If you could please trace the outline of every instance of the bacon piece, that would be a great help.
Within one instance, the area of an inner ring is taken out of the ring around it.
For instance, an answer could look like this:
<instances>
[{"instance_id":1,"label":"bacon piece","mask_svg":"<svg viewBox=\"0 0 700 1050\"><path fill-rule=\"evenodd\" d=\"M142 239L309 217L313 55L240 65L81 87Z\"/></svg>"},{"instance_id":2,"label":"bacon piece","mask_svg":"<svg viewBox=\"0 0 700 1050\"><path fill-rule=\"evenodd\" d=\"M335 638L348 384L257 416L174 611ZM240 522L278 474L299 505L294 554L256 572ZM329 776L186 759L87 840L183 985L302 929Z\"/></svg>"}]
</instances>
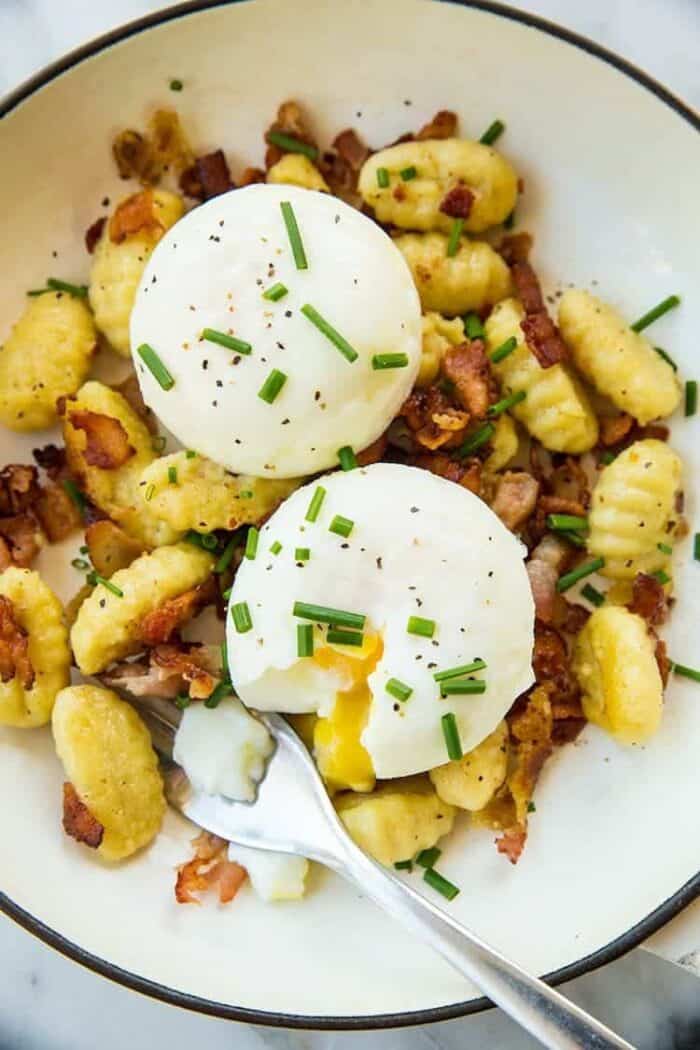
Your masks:
<instances>
[{"instance_id":1,"label":"bacon piece","mask_svg":"<svg viewBox=\"0 0 700 1050\"><path fill-rule=\"evenodd\" d=\"M165 643L204 606L212 603L218 590L215 580L211 577L203 583L163 602L141 618L137 634L145 646L152 647Z\"/></svg>"},{"instance_id":2,"label":"bacon piece","mask_svg":"<svg viewBox=\"0 0 700 1050\"><path fill-rule=\"evenodd\" d=\"M29 567L38 553L40 548L39 539L36 522L30 514L26 513L15 516L0 518L0 571L12 564L22 568Z\"/></svg>"},{"instance_id":3,"label":"bacon piece","mask_svg":"<svg viewBox=\"0 0 700 1050\"><path fill-rule=\"evenodd\" d=\"M83 525L83 518L79 509L70 497L62 484L54 482L42 489L33 508L35 514L44 532L51 543L58 542L64 539Z\"/></svg>"},{"instance_id":4,"label":"bacon piece","mask_svg":"<svg viewBox=\"0 0 700 1050\"><path fill-rule=\"evenodd\" d=\"M89 254L93 254L96 246L102 235L104 227L107 221L107 216L101 216L92 223L87 229L84 236L86 250Z\"/></svg>"},{"instance_id":5,"label":"bacon piece","mask_svg":"<svg viewBox=\"0 0 700 1050\"><path fill-rule=\"evenodd\" d=\"M104 828L80 799L72 783L64 781L63 788L63 828L68 835L80 842L94 849L98 848L103 840Z\"/></svg>"},{"instance_id":6,"label":"bacon piece","mask_svg":"<svg viewBox=\"0 0 700 1050\"><path fill-rule=\"evenodd\" d=\"M664 688L667 685L671 669L671 662L668 656L666 643L663 639L657 638L655 650L655 656Z\"/></svg>"},{"instance_id":7,"label":"bacon piece","mask_svg":"<svg viewBox=\"0 0 700 1050\"><path fill-rule=\"evenodd\" d=\"M514 866L517 863L523 851L527 837L527 828L520 825L516 825L512 827L504 830L501 836L497 837L495 841L498 853L505 855Z\"/></svg>"},{"instance_id":8,"label":"bacon piece","mask_svg":"<svg viewBox=\"0 0 700 1050\"><path fill-rule=\"evenodd\" d=\"M499 476L498 484L491 508L511 531L516 531L522 526L534 511L539 491L539 482L529 474L521 471L508 471Z\"/></svg>"},{"instance_id":9,"label":"bacon piece","mask_svg":"<svg viewBox=\"0 0 700 1050\"><path fill-rule=\"evenodd\" d=\"M72 426L86 434L86 444L83 454L86 464L108 470L117 469L122 466L134 455L136 450L129 442L127 433L120 420L103 414L86 410L70 412L70 422Z\"/></svg>"},{"instance_id":10,"label":"bacon piece","mask_svg":"<svg viewBox=\"0 0 700 1050\"><path fill-rule=\"evenodd\" d=\"M585 457L578 458L567 456L563 464L558 465L553 471L549 480L549 490L552 495L564 500L576 501L586 509L590 505L591 490L597 480L597 476L592 458L590 456L590 476L584 468Z\"/></svg>"},{"instance_id":11,"label":"bacon piece","mask_svg":"<svg viewBox=\"0 0 700 1050\"><path fill-rule=\"evenodd\" d=\"M195 848L195 855L190 861L178 866L175 888L175 896L178 903L201 903L194 894L204 892L213 887L218 888L219 900L222 904L232 901L247 875L244 867L226 859L228 844L224 840L203 831L192 843Z\"/></svg>"},{"instance_id":12,"label":"bacon piece","mask_svg":"<svg viewBox=\"0 0 700 1050\"><path fill-rule=\"evenodd\" d=\"M634 577L632 598L627 607L629 611L642 617L650 627L658 626L666 620L668 613L667 598L662 584L654 576L644 573L639 573Z\"/></svg>"},{"instance_id":13,"label":"bacon piece","mask_svg":"<svg viewBox=\"0 0 700 1050\"><path fill-rule=\"evenodd\" d=\"M580 691L576 678L571 670L566 642L560 633L552 627L536 622L535 629L535 640L533 654L533 669L537 683L549 686L551 700L560 703L567 703L579 699Z\"/></svg>"},{"instance_id":14,"label":"bacon piece","mask_svg":"<svg viewBox=\"0 0 700 1050\"><path fill-rule=\"evenodd\" d=\"M158 425L154 414L150 408L146 405L142 395L136 374L132 372L121 382L117 384L112 384L112 388L124 398L135 413L145 423L150 433L158 434Z\"/></svg>"},{"instance_id":15,"label":"bacon piece","mask_svg":"<svg viewBox=\"0 0 700 1050\"><path fill-rule=\"evenodd\" d=\"M146 231L163 230L163 226L158 217L154 202L153 190L149 189L144 189L130 196L120 203L109 221L109 235L112 242L118 244L123 242L127 237Z\"/></svg>"},{"instance_id":16,"label":"bacon piece","mask_svg":"<svg viewBox=\"0 0 700 1050\"><path fill-rule=\"evenodd\" d=\"M29 509L36 500L39 494L38 473L36 467L22 464L13 464L5 467L0 473L0 515L10 515L22 513Z\"/></svg>"},{"instance_id":17,"label":"bacon piece","mask_svg":"<svg viewBox=\"0 0 700 1050\"><path fill-rule=\"evenodd\" d=\"M266 180L266 174L264 170L256 167L246 167L239 178L239 186L243 187L254 184L264 183Z\"/></svg>"},{"instance_id":18,"label":"bacon piece","mask_svg":"<svg viewBox=\"0 0 700 1050\"><path fill-rule=\"evenodd\" d=\"M526 261L515 261L511 267L511 272L516 289L526 315L520 323L528 346L534 354L542 368L547 368L566 359L568 355L568 351L556 326L549 316L544 303L538 278L530 263Z\"/></svg>"},{"instance_id":19,"label":"bacon piece","mask_svg":"<svg viewBox=\"0 0 700 1050\"><path fill-rule=\"evenodd\" d=\"M547 533L534 549L530 559L526 565L535 604L536 617L543 623L548 624L555 621L565 601L556 591L556 583L570 555L568 546L560 537Z\"/></svg>"},{"instance_id":20,"label":"bacon piece","mask_svg":"<svg viewBox=\"0 0 700 1050\"><path fill-rule=\"evenodd\" d=\"M418 456L414 461L415 465L462 486L479 495L481 488L482 463L479 459L473 458L460 462L453 460L444 453L435 453Z\"/></svg>"},{"instance_id":21,"label":"bacon piece","mask_svg":"<svg viewBox=\"0 0 700 1050\"><path fill-rule=\"evenodd\" d=\"M339 134L333 141L333 151L326 152L318 165L332 193L351 205L360 208L362 204L362 199L357 190L359 171L371 152L353 129L347 129Z\"/></svg>"},{"instance_id":22,"label":"bacon piece","mask_svg":"<svg viewBox=\"0 0 700 1050\"><path fill-rule=\"evenodd\" d=\"M448 348L442 360L442 371L446 378L453 382L458 399L466 411L474 418L479 419L485 417L491 400L492 388L492 377L490 361L486 353L484 342L479 338Z\"/></svg>"},{"instance_id":23,"label":"bacon piece","mask_svg":"<svg viewBox=\"0 0 700 1050\"><path fill-rule=\"evenodd\" d=\"M566 602L566 613L563 622L559 625L562 631L573 636L578 635L589 619L591 614L590 610L579 604Z\"/></svg>"},{"instance_id":24,"label":"bacon piece","mask_svg":"<svg viewBox=\"0 0 700 1050\"><path fill-rule=\"evenodd\" d=\"M525 260L517 260L511 266L511 273L516 290L526 315L539 314L545 311L545 306L538 277L530 263Z\"/></svg>"},{"instance_id":25,"label":"bacon piece","mask_svg":"<svg viewBox=\"0 0 700 1050\"><path fill-rule=\"evenodd\" d=\"M510 266L517 262L527 262L533 245L533 238L528 232L520 232L520 233L508 235L504 237L497 249L499 253L507 264Z\"/></svg>"},{"instance_id":26,"label":"bacon piece","mask_svg":"<svg viewBox=\"0 0 700 1050\"><path fill-rule=\"evenodd\" d=\"M334 138L332 145L340 157L350 168L354 172L359 172L370 154L370 150L358 135L354 129L345 129Z\"/></svg>"},{"instance_id":27,"label":"bacon piece","mask_svg":"<svg viewBox=\"0 0 700 1050\"><path fill-rule=\"evenodd\" d=\"M449 190L439 205L439 211L453 218L460 218L465 219L469 217L475 198L474 193L465 185L460 183Z\"/></svg>"},{"instance_id":28,"label":"bacon piece","mask_svg":"<svg viewBox=\"0 0 700 1050\"><path fill-rule=\"evenodd\" d=\"M235 186L223 151L219 149L196 159L193 166L194 176L200 192L189 194L197 197L201 200L205 201L229 191Z\"/></svg>"},{"instance_id":29,"label":"bacon piece","mask_svg":"<svg viewBox=\"0 0 700 1050\"><path fill-rule=\"evenodd\" d=\"M358 464L362 467L378 462L382 459L386 451L388 444L388 436L386 431L371 444L361 451L357 453L356 457Z\"/></svg>"},{"instance_id":30,"label":"bacon piece","mask_svg":"<svg viewBox=\"0 0 700 1050\"><path fill-rule=\"evenodd\" d=\"M602 445L606 448L617 444L625 439L635 425L634 419L625 413L615 416L609 416L600 418L600 440Z\"/></svg>"},{"instance_id":31,"label":"bacon piece","mask_svg":"<svg viewBox=\"0 0 700 1050\"><path fill-rule=\"evenodd\" d=\"M457 116L454 112L446 110L440 110L435 114L433 118L418 131L414 137L416 141L431 140L442 140L451 138L455 136L457 128L458 120Z\"/></svg>"},{"instance_id":32,"label":"bacon piece","mask_svg":"<svg viewBox=\"0 0 700 1050\"><path fill-rule=\"evenodd\" d=\"M157 646L148 652L148 661L125 661L118 664L100 678L105 685L124 689L136 697L152 697L171 699L186 691L193 700L207 699L220 680L220 672L217 651L204 645L171 642Z\"/></svg>"},{"instance_id":33,"label":"bacon piece","mask_svg":"<svg viewBox=\"0 0 700 1050\"><path fill-rule=\"evenodd\" d=\"M52 444L48 444L40 448L33 449L32 454L39 467L45 470L51 479L55 480L62 475L65 470L66 464L66 452L64 447L59 447Z\"/></svg>"},{"instance_id":34,"label":"bacon piece","mask_svg":"<svg viewBox=\"0 0 700 1050\"><path fill-rule=\"evenodd\" d=\"M16 618L13 604L11 600L0 594L0 681L7 682L16 677L25 689L31 689L35 679L35 673L29 655L29 640L27 632L21 627Z\"/></svg>"},{"instance_id":35,"label":"bacon piece","mask_svg":"<svg viewBox=\"0 0 700 1050\"><path fill-rule=\"evenodd\" d=\"M436 384L424 389L414 389L402 407L400 415L405 418L409 427L414 433L418 443L431 451L446 445L453 448L460 444L469 419L468 414L454 407L444 392Z\"/></svg>"}]
</instances>

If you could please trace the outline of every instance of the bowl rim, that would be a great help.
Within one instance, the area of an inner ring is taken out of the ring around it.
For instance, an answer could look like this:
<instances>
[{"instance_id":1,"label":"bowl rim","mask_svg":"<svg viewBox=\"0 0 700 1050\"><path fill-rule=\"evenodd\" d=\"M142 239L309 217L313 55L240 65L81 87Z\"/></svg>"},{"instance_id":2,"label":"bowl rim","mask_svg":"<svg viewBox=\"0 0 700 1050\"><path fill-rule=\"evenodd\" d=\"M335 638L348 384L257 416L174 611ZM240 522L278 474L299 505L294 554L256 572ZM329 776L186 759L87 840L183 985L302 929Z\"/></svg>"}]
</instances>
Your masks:
<instances>
[{"instance_id":1,"label":"bowl rim","mask_svg":"<svg viewBox=\"0 0 700 1050\"><path fill-rule=\"evenodd\" d=\"M174 989L126 970L89 952L43 922L0 891L0 911L49 946L95 973L159 1001L205 1015L262 1026L303 1030L364 1031L424 1025L467 1016L493 1007L492 1001L482 997L448 1005L407 1012L365 1015L326 1016L302 1015L234 1006ZM0 119L8 115L23 102L65 72L113 45L157 26L213 8L228 6L251 0L187 0L127 22L80 45L38 71L0 99ZM700 132L700 114L650 75L626 59L586 37L545 18L493 0L432 0L478 10L528 26L580 49L613 67L653 94L690 124L695 131ZM553 986L577 978L619 958L656 932L700 896L700 874L695 875L661 904L628 930L596 951L543 977Z\"/></svg>"}]
</instances>

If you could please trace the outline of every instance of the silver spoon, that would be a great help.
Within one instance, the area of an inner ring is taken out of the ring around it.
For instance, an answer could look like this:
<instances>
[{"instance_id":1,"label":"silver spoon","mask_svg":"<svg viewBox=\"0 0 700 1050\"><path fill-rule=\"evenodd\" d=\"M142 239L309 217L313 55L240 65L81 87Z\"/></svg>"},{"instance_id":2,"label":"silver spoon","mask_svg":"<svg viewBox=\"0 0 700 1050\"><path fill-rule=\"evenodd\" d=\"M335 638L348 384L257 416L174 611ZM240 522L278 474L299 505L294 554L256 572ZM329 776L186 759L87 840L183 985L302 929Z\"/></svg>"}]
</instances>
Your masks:
<instances>
[{"instance_id":1,"label":"silver spoon","mask_svg":"<svg viewBox=\"0 0 700 1050\"><path fill-rule=\"evenodd\" d=\"M356 846L338 818L310 755L287 722L276 714L259 715L277 743L254 803L241 803L195 791L183 777L181 790L169 799L188 818L202 828L226 840L254 848L304 856L325 865L352 882L382 908L438 952L514 1020L550 1050L605 1050L634 1047L539 979L531 976L500 954L442 910L400 881ZM155 747L169 758L180 714L172 703L150 700L138 705L151 731Z\"/></svg>"}]
</instances>

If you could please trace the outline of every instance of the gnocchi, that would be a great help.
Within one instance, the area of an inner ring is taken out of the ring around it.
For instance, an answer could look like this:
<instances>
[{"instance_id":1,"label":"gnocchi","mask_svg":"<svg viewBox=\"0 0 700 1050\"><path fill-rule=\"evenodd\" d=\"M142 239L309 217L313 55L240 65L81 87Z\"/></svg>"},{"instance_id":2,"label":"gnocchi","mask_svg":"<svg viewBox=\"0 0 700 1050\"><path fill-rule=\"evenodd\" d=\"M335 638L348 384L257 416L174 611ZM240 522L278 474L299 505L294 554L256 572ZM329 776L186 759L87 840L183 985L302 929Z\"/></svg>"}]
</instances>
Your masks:
<instances>
[{"instance_id":1,"label":"gnocchi","mask_svg":"<svg viewBox=\"0 0 700 1050\"><path fill-rule=\"evenodd\" d=\"M184 544L161 547L151 553L140 556L127 567L114 573L109 582L118 592L99 584L81 605L70 635L72 648L79 669L85 674L95 674L103 670L112 662L137 651L142 646L139 631L142 618L168 599L178 596L204 582L212 572L213 555L192 545Z\"/></svg>"},{"instance_id":2,"label":"gnocchi","mask_svg":"<svg viewBox=\"0 0 700 1050\"><path fill-rule=\"evenodd\" d=\"M69 683L71 657L68 645L68 633L63 621L63 611L59 600L35 571L10 566L0 574L0 724L23 728L37 727L49 722L57 693Z\"/></svg>"},{"instance_id":3,"label":"gnocchi","mask_svg":"<svg viewBox=\"0 0 700 1050\"><path fill-rule=\"evenodd\" d=\"M669 556L658 544L666 545L674 532L675 497L681 482L681 461L674 451L662 441L647 439L635 443L618 455L616 459L603 469L593 493L589 522L588 551L606 560L600 574L615 579L630 579L640 572L653 572L668 566Z\"/></svg>"},{"instance_id":4,"label":"gnocchi","mask_svg":"<svg viewBox=\"0 0 700 1050\"><path fill-rule=\"evenodd\" d=\"M670 415L680 403L681 389L673 369L654 349L651 343L642 335L632 330L614 308L584 290L570 289L562 297L559 307L559 324L562 335L570 348L577 367L599 392L607 396L621 410L628 413L643 425L654 419Z\"/></svg>"},{"instance_id":5,"label":"gnocchi","mask_svg":"<svg viewBox=\"0 0 700 1050\"><path fill-rule=\"evenodd\" d=\"M484 808L505 781L508 764L508 746L509 734L506 722L502 721L493 732L473 750L462 757L430 771L430 779L440 799L450 804L469 811L477 811Z\"/></svg>"},{"instance_id":6,"label":"gnocchi","mask_svg":"<svg viewBox=\"0 0 700 1050\"><path fill-rule=\"evenodd\" d=\"M59 397L75 393L87 376L96 344L96 330L89 310L81 299L62 292L46 292L30 299L24 311L0 351L0 421L15 431L33 431L49 427L57 421L56 402Z\"/></svg>"},{"instance_id":7,"label":"gnocchi","mask_svg":"<svg viewBox=\"0 0 700 1050\"><path fill-rule=\"evenodd\" d=\"M132 707L109 690L93 685L78 685L62 689L57 698L53 713L52 726L56 750L79 801L97 823L97 852L108 861L124 859L149 843L159 831L165 810L165 799L162 780L148 730Z\"/></svg>"},{"instance_id":8,"label":"gnocchi","mask_svg":"<svg viewBox=\"0 0 700 1050\"><path fill-rule=\"evenodd\" d=\"M502 299L511 294L511 280L509 268L499 254L488 243L461 237L456 255L447 256L447 236L441 233L424 234L408 233L397 236L394 242L408 263L418 290L423 310L434 311L450 316L481 309Z\"/></svg>"},{"instance_id":9,"label":"gnocchi","mask_svg":"<svg viewBox=\"0 0 700 1050\"><path fill-rule=\"evenodd\" d=\"M112 348L127 358L130 354L129 321L136 293L143 272L154 247L163 235L184 214L184 202L180 196L163 190L145 189L121 202L105 227L95 248L89 286L89 298L97 327L104 335Z\"/></svg>"},{"instance_id":10,"label":"gnocchi","mask_svg":"<svg viewBox=\"0 0 700 1050\"><path fill-rule=\"evenodd\" d=\"M495 420L495 429L490 441L491 451L484 462L484 471L491 474L501 471L516 456L519 446L519 441L516 424L510 415L503 413Z\"/></svg>"},{"instance_id":11,"label":"gnocchi","mask_svg":"<svg viewBox=\"0 0 700 1050\"><path fill-rule=\"evenodd\" d=\"M308 157L302 154L288 153L283 155L281 159L268 170L266 181L273 184L287 184L321 192L330 192L328 185L319 170Z\"/></svg>"},{"instance_id":12,"label":"gnocchi","mask_svg":"<svg viewBox=\"0 0 700 1050\"><path fill-rule=\"evenodd\" d=\"M655 643L648 633L644 619L623 607L607 605L594 611L575 642L573 669L582 690L582 707L587 718L607 731L623 743L638 744L649 740L659 728L663 705L663 685L655 657Z\"/></svg>"},{"instance_id":13,"label":"gnocchi","mask_svg":"<svg viewBox=\"0 0 700 1050\"><path fill-rule=\"evenodd\" d=\"M419 372L415 384L420 387L426 387L433 383L438 376L442 360L447 350L452 346L456 346L463 342L465 337L463 320L459 317L449 320L437 313L432 311L425 314L422 319L422 351Z\"/></svg>"},{"instance_id":14,"label":"gnocchi","mask_svg":"<svg viewBox=\"0 0 700 1050\"><path fill-rule=\"evenodd\" d=\"M493 367L503 384L505 392L527 395L511 409L513 414L546 449L557 452L582 453L591 449L598 441L598 424L586 393L579 382L563 364L557 364L544 370L526 345L520 323L524 316L522 305L512 297L498 304L484 324L490 353L514 336L517 341L517 348Z\"/></svg>"},{"instance_id":15,"label":"gnocchi","mask_svg":"<svg viewBox=\"0 0 700 1050\"><path fill-rule=\"evenodd\" d=\"M410 141L391 146L370 156L360 172L359 190L366 204L372 207L378 220L406 229L439 231L449 233L455 218L440 209L447 195L456 189L468 193L464 230L478 233L504 221L514 208L518 191L517 173L505 158L490 147L474 141L452 138L441 140ZM388 174L388 186L379 185L378 169L385 169ZM405 174L413 169L416 175L406 180Z\"/></svg>"}]
</instances>

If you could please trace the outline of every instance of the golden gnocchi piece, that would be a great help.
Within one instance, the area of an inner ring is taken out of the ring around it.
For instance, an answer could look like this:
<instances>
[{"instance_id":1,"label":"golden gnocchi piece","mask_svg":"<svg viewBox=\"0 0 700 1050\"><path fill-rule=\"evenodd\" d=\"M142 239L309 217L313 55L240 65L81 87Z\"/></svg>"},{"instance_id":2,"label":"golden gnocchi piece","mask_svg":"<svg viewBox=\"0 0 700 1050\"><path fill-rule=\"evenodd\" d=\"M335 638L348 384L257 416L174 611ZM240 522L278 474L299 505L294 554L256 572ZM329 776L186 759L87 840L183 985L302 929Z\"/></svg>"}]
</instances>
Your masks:
<instances>
[{"instance_id":1,"label":"golden gnocchi piece","mask_svg":"<svg viewBox=\"0 0 700 1050\"><path fill-rule=\"evenodd\" d=\"M510 415L503 413L495 420L495 430L491 438L491 452L484 462L484 468L485 472L493 474L505 467L516 456L519 446L519 441L516 424Z\"/></svg>"},{"instance_id":2,"label":"golden gnocchi piece","mask_svg":"<svg viewBox=\"0 0 700 1050\"><path fill-rule=\"evenodd\" d=\"M593 385L623 411L628 413L643 425L654 419L670 415L678 406L681 396L681 388L673 369L654 349L652 344L642 335L632 330L620 314L611 306L584 290L570 289L560 298L558 322L562 335L569 346L576 366Z\"/></svg>"},{"instance_id":3,"label":"golden gnocchi piece","mask_svg":"<svg viewBox=\"0 0 700 1050\"><path fill-rule=\"evenodd\" d=\"M68 833L92 846L107 860L114 861L126 858L150 842L159 830L166 806L162 780L149 732L133 708L111 691L97 686L79 685L63 689L58 695L53 713L52 726L56 750L74 793L70 810L64 806L64 825ZM90 836L81 831L80 816L90 829Z\"/></svg>"},{"instance_id":4,"label":"golden gnocchi piece","mask_svg":"<svg viewBox=\"0 0 700 1050\"><path fill-rule=\"evenodd\" d=\"M443 203L449 193L463 195L466 191L472 199L465 206L464 230L471 232L481 232L505 220L515 206L518 190L517 174L509 162L495 150L476 141L452 138L441 140L410 141L391 146L370 156L360 172L359 190L366 203L371 206L380 222L391 223L404 229L450 231L453 225L455 210ZM379 186L377 171L381 168L387 169L388 186ZM412 168L416 169L415 177L405 180L400 173ZM452 215L440 209L447 206Z\"/></svg>"},{"instance_id":5,"label":"golden gnocchi piece","mask_svg":"<svg viewBox=\"0 0 700 1050\"><path fill-rule=\"evenodd\" d=\"M130 355L129 323L136 292L145 267L154 248L163 235L184 214L184 202L180 196L163 190L145 189L121 202L107 223L95 248L89 286L89 297L98 329L104 334L112 348L125 357Z\"/></svg>"},{"instance_id":6,"label":"golden gnocchi piece","mask_svg":"<svg viewBox=\"0 0 700 1050\"><path fill-rule=\"evenodd\" d=\"M510 294L512 289L510 271L503 259L488 243L461 237L456 255L451 257L447 255L448 236L440 233L417 234L410 233L397 236L394 241L409 265L420 297L423 311L433 310L450 316L481 309L499 301Z\"/></svg>"},{"instance_id":7,"label":"golden gnocchi piece","mask_svg":"<svg viewBox=\"0 0 700 1050\"><path fill-rule=\"evenodd\" d=\"M427 387L437 378L444 355L450 347L459 345L465 340L464 325L461 316L450 320L438 313L432 311L425 314L422 318L422 349L419 373L415 384L420 387Z\"/></svg>"},{"instance_id":8,"label":"golden gnocchi piece","mask_svg":"<svg viewBox=\"0 0 700 1050\"><path fill-rule=\"evenodd\" d=\"M323 192L330 192L329 187L319 170L308 157L302 154L287 153L283 155L281 159L268 170L266 178L267 183L293 185L301 188Z\"/></svg>"},{"instance_id":9,"label":"golden gnocchi piece","mask_svg":"<svg viewBox=\"0 0 700 1050\"><path fill-rule=\"evenodd\" d=\"M508 763L508 728L505 720L474 749L458 760L451 761L430 771L430 779L440 799L450 804L469 811L477 811L484 808L505 781Z\"/></svg>"},{"instance_id":10,"label":"golden gnocchi piece","mask_svg":"<svg viewBox=\"0 0 700 1050\"><path fill-rule=\"evenodd\" d=\"M34 431L52 426L57 419L56 402L59 397L74 394L88 374L97 336L91 313L83 301L64 292L47 292L29 299L25 309L0 351L0 421L15 431Z\"/></svg>"},{"instance_id":11,"label":"golden gnocchi piece","mask_svg":"<svg viewBox=\"0 0 700 1050\"><path fill-rule=\"evenodd\" d=\"M681 483L682 463L676 453L664 442L652 439L646 439L634 443L603 469L593 493L589 522L588 551L606 560L600 574L615 579L630 579L640 572L650 573L667 567L670 557L658 548L659 543L668 544L675 527L675 497Z\"/></svg>"},{"instance_id":12,"label":"golden gnocchi piece","mask_svg":"<svg viewBox=\"0 0 700 1050\"><path fill-rule=\"evenodd\" d=\"M36 572L11 566L0 573L0 724L23 728L30 728L46 724L50 719L56 695L70 680L70 652L61 603Z\"/></svg>"},{"instance_id":13,"label":"golden gnocchi piece","mask_svg":"<svg viewBox=\"0 0 700 1050\"><path fill-rule=\"evenodd\" d=\"M659 728L663 706L663 685L655 657L655 642L649 634L643 619L623 607L607 605L594 611L576 640L572 665L583 693L582 704L586 717L624 743L642 743L650 739Z\"/></svg>"},{"instance_id":14,"label":"golden gnocchi piece","mask_svg":"<svg viewBox=\"0 0 700 1050\"><path fill-rule=\"evenodd\" d=\"M579 382L563 364L557 364L544 370L526 345L520 323L525 315L519 300L511 298L497 304L485 324L489 353L512 337L516 338L518 344L515 350L493 367L507 393L525 393L525 398L510 410L516 419L549 450L577 454L590 450L598 441L598 424L585 391Z\"/></svg>"},{"instance_id":15,"label":"golden gnocchi piece","mask_svg":"<svg viewBox=\"0 0 700 1050\"><path fill-rule=\"evenodd\" d=\"M191 452L181 451L153 461L143 472L140 483L140 494L151 514L163 521L172 529L182 531L189 529L205 532L217 529L233 529L243 524L257 524L265 518L289 495L300 485L301 479L271 480L245 475L235 476L226 472L224 468L205 457ZM173 468L176 472L177 483L173 484L168 479Z\"/></svg>"},{"instance_id":16,"label":"golden gnocchi piece","mask_svg":"<svg viewBox=\"0 0 700 1050\"><path fill-rule=\"evenodd\" d=\"M364 850L381 863L388 866L414 856L422 850L434 846L439 839L451 831L455 814L454 807L440 799L427 778L418 776L387 782L368 795L342 794L334 800L340 818L354 841Z\"/></svg>"},{"instance_id":17,"label":"golden gnocchi piece","mask_svg":"<svg viewBox=\"0 0 700 1050\"><path fill-rule=\"evenodd\" d=\"M165 602L203 583L211 573L214 562L212 555L190 544L159 547L150 554L140 555L129 567L115 572L109 582L122 593L115 593L101 584L97 585L90 596L81 605L70 634L71 644L77 665L84 674L97 674L113 662L137 651L144 646L140 637L140 625L144 616Z\"/></svg>"},{"instance_id":18,"label":"golden gnocchi piece","mask_svg":"<svg viewBox=\"0 0 700 1050\"><path fill-rule=\"evenodd\" d=\"M150 512L148 505L144 505L140 482L143 469L156 458L152 435L144 423L121 394L98 381L88 381L78 392L76 398L66 400L63 411L63 433L69 467L88 497L128 534L148 546L172 543L181 537L181 533ZM71 420L75 413L93 413L119 422L126 435L126 439L133 452L120 467L106 469L88 461L88 436L85 430L74 426Z\"/></svg>"}]
</instances>

